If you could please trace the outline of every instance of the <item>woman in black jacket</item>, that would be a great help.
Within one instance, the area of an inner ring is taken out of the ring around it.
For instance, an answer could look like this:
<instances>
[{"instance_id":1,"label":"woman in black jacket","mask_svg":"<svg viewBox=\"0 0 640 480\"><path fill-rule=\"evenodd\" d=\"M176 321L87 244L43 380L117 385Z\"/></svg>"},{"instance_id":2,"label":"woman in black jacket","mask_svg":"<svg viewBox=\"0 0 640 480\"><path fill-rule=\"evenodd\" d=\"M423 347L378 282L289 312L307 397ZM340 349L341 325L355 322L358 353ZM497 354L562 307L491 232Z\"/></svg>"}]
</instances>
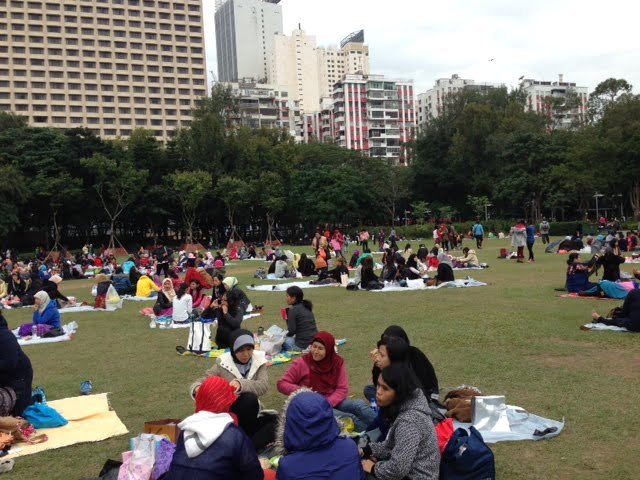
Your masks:
<instances>
[{"instance_id":1,"label":"woman in black jacket","mask_svg":"<svg viewBox=\"0 0 640 480\"><path fill-rule=\"evenodd\" d=\"M243 320L244 312L239 304L239 299L237 293L233 290L228 290L221 300L220 306L217 310L217 318L218 324L215 339L218 348L221 349L232 347L230 343L230 337L232 333L240 328Z\"/></svg>"},{"instance_id":2,"label":"woman in black jacket","mask_svg":"<svg viewBox=\"0 0 640 480\"><path fill-rule=\"evenodd\" d=\"M304 277L315 275L315 263L307 257L306 253L302 253L298 262L298 272Z\"/></svg>"},{"instance_id":3,"label":"woman in black jacket","mask_svg":"<svg viewBox=\"0 0 640 480\"><path fill-rule=\"evenodd\" d=\"M407 345L409 349L408 356L408 362L411 366L426 396L428 397L439 393L439 387L437 378L434 367L424 353L418 348L410 344L408 336L402 327L393 325L388 327L383 333L379 343L386 339L396 337L403 340ZM365 397L369 399L375 395L375 382L379 373L380 369L378 365L374 365L372 373L374 384L366 387L364 391ZM396 349L395 343L389 350L387 354L391 363L397 360L402 361L401 347Z\"/></svg>"},{"instance_id":4,"label":"woman in black jacket","mask_svg":"<svg viewBox=\"0 0 640 480\"><path fill-rule=\"evenodd\" d=\"M0 391L0 397L5 398L2 402L4 406L0 416L21 416L25 408L31 404L31 397L33 373L31 362L19 345L15 336L8 326L4 317L0 313Z\"/></svg>"},{"instance_id":5,"label":"woman in black jacket","mask_svg":"<svg viewBox=\"0 0 640 480\"><path fill-rule=\"evenodd\" d=\"M13 271L8 283L8 295L13 296L20 298L25 295L27 287L25 281L21 277L18 271Z\"/></svg>"}]
</instances>

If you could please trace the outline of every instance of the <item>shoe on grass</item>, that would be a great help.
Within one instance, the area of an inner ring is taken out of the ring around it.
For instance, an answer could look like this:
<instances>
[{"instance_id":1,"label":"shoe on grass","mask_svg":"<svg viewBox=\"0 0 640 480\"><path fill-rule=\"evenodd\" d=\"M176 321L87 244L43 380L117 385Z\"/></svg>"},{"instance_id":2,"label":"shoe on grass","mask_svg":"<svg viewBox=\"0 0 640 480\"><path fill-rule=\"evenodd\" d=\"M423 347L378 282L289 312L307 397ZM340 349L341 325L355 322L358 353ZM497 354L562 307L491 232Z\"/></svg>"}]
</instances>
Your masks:
<instances>
[{"instance_id":1,"label":"shoe on grass","mask_svg":"<svg viewBox=\"0 0 640 480\"><path fill-rule=\"evenodd\" d=\"M12 459L8 459L4 460L0 460L0 474L9 472L13 469L14 465L14 460Z\"/></svg>"},{"instance_id":2,"label":"shoe on grass","mask_svg":"<svg viewBox=\"0 0 640 480\"><path fill-rule=\"evenodd\" d=\"M81 383L80 390L80 394L83 395L88 395L92 394L92 383L90 380L86 380L82 382Z\"/></svg>"}]
</instances>

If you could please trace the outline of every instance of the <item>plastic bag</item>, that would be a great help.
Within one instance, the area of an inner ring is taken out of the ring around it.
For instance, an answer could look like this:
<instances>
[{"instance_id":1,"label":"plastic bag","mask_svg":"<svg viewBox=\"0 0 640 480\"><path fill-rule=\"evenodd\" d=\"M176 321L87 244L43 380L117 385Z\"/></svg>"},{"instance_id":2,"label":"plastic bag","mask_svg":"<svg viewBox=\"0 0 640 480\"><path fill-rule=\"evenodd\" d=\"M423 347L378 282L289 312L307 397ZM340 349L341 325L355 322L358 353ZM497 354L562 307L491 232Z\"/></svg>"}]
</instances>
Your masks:
<instances>
[{"instance_id":1,"label":"plastic bag","mask_svg":"<svg viewBox=\"0 0 640 480\"><path fill-rule=\"evenodd\" d=\"M109 310L113 310L117 309L122 308L123 302L121 298L113 285L110 285L107 292L106 297L106 308Z\"/></svg>"},{"instance_id":2,"label":"plastic bag","mask_svg":"<svg viewBox=\"0 0 640 480\"><path fill-rule=\"evenodd\" d=\"M98 296L97 295L97 285L93 285L91 291L91 295L94 297Z\"/></svg>"},{"instance_id":3,"label":"plastic bag","mask_svg":"<svg viewBox=\"0 0 640 480\"><path fill-rule=\"evenodd\" d=\"M150 480L155 462L156 443L154 435L145 434L141 434L134 440L134 450L122 453L123 463L119 471L118 480Z\"/></svg>"},{"instance_id":4,"label":"plastic bag","mask_svg":"<svg viewBox=\"0 0 640 480\"><path fill-rule=\"evenodd\" d=\"M260 340L260 350L264 351L268 355L276 355L281 352L284 342L286 338L287 331L276 325L272 325L265 333L264 337Z\"/></svg>"}]
</instances>

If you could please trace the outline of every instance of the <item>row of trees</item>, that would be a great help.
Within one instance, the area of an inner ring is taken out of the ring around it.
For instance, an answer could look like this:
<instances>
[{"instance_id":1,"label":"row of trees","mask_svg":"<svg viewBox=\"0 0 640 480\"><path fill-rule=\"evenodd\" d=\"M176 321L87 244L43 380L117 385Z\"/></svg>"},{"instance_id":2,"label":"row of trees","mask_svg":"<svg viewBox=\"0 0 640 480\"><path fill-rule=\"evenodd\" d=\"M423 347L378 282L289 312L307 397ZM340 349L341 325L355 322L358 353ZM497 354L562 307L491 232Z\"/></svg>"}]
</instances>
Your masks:
<instances>
[{"instance_id":1,"label":"row of trees","mask_svg":"<svg viewBox=\"0 0 640 480\"><path fill-rule=\"evenodd\" d=\"M146 242L154 238L174 236L186 242L212 238L218 243L245 235L248 229L261 232L256 240L270 240L277 228L297 237L302 231L311 232L317 224L390 224L408 211L418 220L431 216L470 218L484 213L490 203L494 215L538 217L562 212L583 218L596 190L606 194L624 194L622 199L637 217L640 212L640 99L624 80L611 79L600 84L592 96L587 120L571 129L554 129L557 118L526 112L522 92L499 89L483 94L468 92L450 98L443 115L430 123L415 143L416 156L410 168L396 167L329 144L297 145L287 133L278 130L235 128L235 101L228 90L216 85L209 98L202 99L194 112L191 128L182 129L165 145L159 144L148 131L136 130L128 140L105 141L86 129L65 130L29 127L21 117L0 112L0 168L4 181L0 183L0 235L8 246L21 242L77 245L84 242ZM553 112L563 112L560 103Z\"/></svg>"},{"instance_id":2,"label":"row of trees","mask_svg":"<svg viewBox=\"0 0 640 480\"><path fill-rule=\"evenodd\" d=\"M444 205L466 216L472 210L479 216L488 204L499 217L524 217L538 220L543 214L585 218L588 214L594 220L594 193L599 192L632 210L634 217L640 216L640 99L625 80L611 78L601 83L591 95L588 109L577 118L571 128L558 128L559 123L576 105L571 94L568 99L549 99L549 114L543 115L526 111L524 98L520 90L495 89L487 93L465 92L449 99L442 116L431 122L417 141L417 156L412 165L413 174L412 193L414 199L429 202L436 207Z\"/></svg>"}]
</instances>

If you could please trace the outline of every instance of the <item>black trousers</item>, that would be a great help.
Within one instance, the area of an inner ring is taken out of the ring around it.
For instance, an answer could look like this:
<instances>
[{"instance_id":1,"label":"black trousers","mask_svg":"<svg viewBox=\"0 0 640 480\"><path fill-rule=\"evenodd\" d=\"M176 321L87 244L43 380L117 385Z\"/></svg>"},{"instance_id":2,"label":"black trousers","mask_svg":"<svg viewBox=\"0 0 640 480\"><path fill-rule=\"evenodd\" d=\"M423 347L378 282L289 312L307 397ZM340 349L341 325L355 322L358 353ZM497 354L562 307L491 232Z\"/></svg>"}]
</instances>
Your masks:
<instances>
[{"instance_id":1,"label":"black trousers","mask_svg":"<svg viewBox=\"0 0 640 480\"><path fill-rule=\"evenodd\" d=\"M257 396L253 393L248 392L246 393L241 393L236 401L231 407L230 411L236 415L238 419L239 426L247 435L252 441L257 452L263 450L266 446L275 441L275 437L278 420L277 415L264 415L258 416L259 412L259 404Z\"/></svg>"},{"instance_id":2,"label":"black trousers","mask_svg":"<svg viewBox=\"0 0 640 480\"><path fill-rule=\"evenodd\" d=\"M535 259L534 260L533 245L535 244L531 244L527 243L527 247L528 249L529 255L528 259L534 261Z\"/></svg>"}]
</instances>

